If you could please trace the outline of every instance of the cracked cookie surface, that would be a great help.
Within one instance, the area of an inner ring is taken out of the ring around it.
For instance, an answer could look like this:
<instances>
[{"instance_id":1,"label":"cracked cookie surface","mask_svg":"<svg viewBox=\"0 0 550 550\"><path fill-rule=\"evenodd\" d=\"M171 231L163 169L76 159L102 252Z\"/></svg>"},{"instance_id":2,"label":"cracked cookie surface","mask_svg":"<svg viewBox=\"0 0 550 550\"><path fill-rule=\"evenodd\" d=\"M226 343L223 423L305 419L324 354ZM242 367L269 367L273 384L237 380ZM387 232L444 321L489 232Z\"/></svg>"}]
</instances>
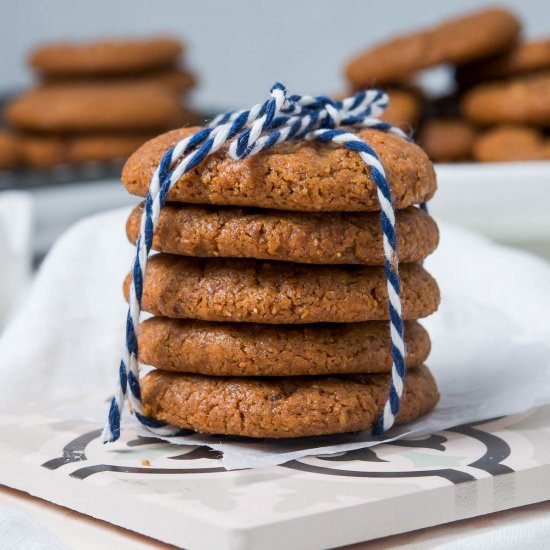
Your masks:
<instances>
[{"instance_id":1,"label":"cracked cookie surface","mask_svg":"<svg viewBox=\"0 0 550 550\"><path fill-rule=\"evenodd\" d=\"M191 203L246 206L303 211L376 211L380 209L375 183L368 168L358 154L335 144L289 141L241 161L233 161L224 149L211 155L177 181L166 200ZM421 148L399 136L375 130L363 130L356 133L369 144L381 159L392 193L395 208L403 208L429 200L436 190L436 178L432 164ZM122 180L128 192L144 197L147 193L151 177L165 153L179 141L201 128L194 127L174 130L147 142L129 158L123 170Z\"/></svg>"},{"instance_id":2,"label":"cracked cookie surface","mask_svg":"<svg viewBox=\"0 0 550 550\"><path fill-rule=\"evenodd\" d=\"M374 422L382 411L388 395L390 374L362 374L320 377L262 378L228 378L165 372L156 370L147 375L142 382L142 390L144 413L148 416L203 433L235 435L253 437L284 438L350 432L371 429ZM409 372L405 382L400 411L395 419L397 423L409 422L427 413L434 408L440 397L433 377L424 365Z\"/></svg>"},{"instance_id":3,"label":"cracked cookie surface","mask_svg":"<svg viewBox=\"0 0 550 550\"><path fill-rule=\"evenodd\" d=\"M187 318L212 321L267 323L271 324L333 322L356 322L374 320L388 320L388 299L386 275L383 267L349 266L317 266L255 260L201 259L160 253L152 257L147 264L143 290L142 309L155 315L176 318ZM434 312L439 304L439 289L434 279L418 264L403 264L400 268L403 316L405 320L422 318ZM130 280L130 275L125 279L124 290L127 299Z\"/></svg>"},{"instance_id":4,"label":"cracked cookie surface","mask_svg":"<svg viewBox=\"0 0 550 550\"><path fill-rule=\"evenodd\" d=\"M351 264L384 265L383 238L379 213L308 213L244 208L167 204L161 211L153 242L153 250L186 256L266 259L317 264ZM400 261L406 263L421 261L437 248L439 234L434 219L418 208L410 207L396 213L396 230L398 238L398 252ZM128 238L133 243L137 240L143 210L141 205L132 212L126 226Z\"/></svg>"},{"instance_id":5,"label":"cracked cookie surface","mask_svg":"<svg viewBox=\"0 0 550 550\"><path fill-rule=\"evenodd\" d=\"M163 370L221 376L284 376L390 372L392 363L389 322L279 326L244 323L222 323L182 320L155 317L142 322L139 337L139 353L141 362ZM408 368L419 367L426 359L430 350L430 340L427 332L418 322L410 321L405 323L406 361Z\"/></svg>"}]
</instances>

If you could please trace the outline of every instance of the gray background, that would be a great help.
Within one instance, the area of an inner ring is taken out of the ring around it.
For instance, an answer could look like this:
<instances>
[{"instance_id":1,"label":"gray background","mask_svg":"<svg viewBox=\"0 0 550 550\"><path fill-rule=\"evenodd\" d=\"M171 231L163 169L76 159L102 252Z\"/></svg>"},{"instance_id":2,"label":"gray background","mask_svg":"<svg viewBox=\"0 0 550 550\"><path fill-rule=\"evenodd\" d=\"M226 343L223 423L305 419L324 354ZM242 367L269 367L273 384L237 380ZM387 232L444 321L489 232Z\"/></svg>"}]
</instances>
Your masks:
<instances>
[{"instance_id":1,"label":"gray background","mask_svg":"<svg viewBox=\"0 0 550 550\"><path fill-rule=\"evenodd\" d=\"M96 0L92 2L79 0L1 0L2 12L0 23L0 89L15 88L29 83L32 77L24 64L25 55L33 46L43 41L151 34L168 32L183 37L188 44L188 64L200 74L201 85L194 98L198 106L232 107L245 106L263 99L274 80L281 80L295 93L331 93L343 90L342 65L353 52L395 33L409 30L435 22L442 18L492 4L484 1L402 0L370 1L353 0L341 1L278 0L270 2L260 0L202 1L172 0ZM548 32L550 5L548 0L510 0L499 3L512 7L523 19L527 36L540 36Z\"/></svg>"}]
</instances>

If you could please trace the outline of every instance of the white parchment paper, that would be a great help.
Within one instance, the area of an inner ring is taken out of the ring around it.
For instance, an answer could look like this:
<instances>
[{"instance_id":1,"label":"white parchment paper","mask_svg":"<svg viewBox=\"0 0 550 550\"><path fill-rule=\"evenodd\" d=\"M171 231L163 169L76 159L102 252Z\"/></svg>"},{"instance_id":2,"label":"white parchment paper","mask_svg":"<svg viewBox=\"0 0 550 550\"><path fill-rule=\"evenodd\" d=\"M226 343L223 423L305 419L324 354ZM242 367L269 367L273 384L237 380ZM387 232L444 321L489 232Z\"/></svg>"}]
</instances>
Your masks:
<instances>
[{"instance_id":1,"label":"white parchment paper","mask_svg":"<svg viewBox=\"0 0 550 550\"><path fill-rule=\"evenodd\" d=\"M550 402L550 265L526 253L496 245L480 236L440 222L441 246L424 266L438 279L443 298L439 311L423 322L431 334L433 349L427 364L436 378L441 394L441 402L433 413L411 424L394 429L384 437L374 440L366 433L272 441L228 437L195 435L169 439L175 443L209 446L224 453L224 465L229 469L270 466L308 455L333 453L365 447L396 438L418 436L461 424L524 411L532 407ZM3 381L2 407L24 411L27 402L40 402L51 414L103 423L107 411L106 401L114 388L124 327L125 305L121 295L121 282L130 265L133 250L124 239L124 226L128 209L96 215L75 226L60 240L45 262L24 308L0 339L0 376Z\"/></svg>"}]
</instances>

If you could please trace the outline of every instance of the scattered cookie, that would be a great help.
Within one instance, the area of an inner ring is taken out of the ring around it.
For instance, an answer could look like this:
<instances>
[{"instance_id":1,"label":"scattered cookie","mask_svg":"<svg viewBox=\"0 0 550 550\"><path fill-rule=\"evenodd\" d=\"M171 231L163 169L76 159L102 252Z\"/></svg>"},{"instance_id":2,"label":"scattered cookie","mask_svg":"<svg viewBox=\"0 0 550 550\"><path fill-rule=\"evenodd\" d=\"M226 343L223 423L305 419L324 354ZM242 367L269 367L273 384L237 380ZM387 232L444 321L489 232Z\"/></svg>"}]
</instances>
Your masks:
<instances>
[{"instance_id":1,"label":"scattered cookie","mask_svg":"<svg viewBox=\"0 0 550 550\"><path fill-rule=\"evenodd\" d=\"M419 132L417 140L419 144L426 152L433 162L453 162L466 160L471 158L472 150L476 136L476 129L468 121L461 119L430 119L425 122Z\"/></svg>"},{"instance_id":2,"label":"scattered cookie","mask_svg":"<svg viewBox=\"0 0 550 550\"><path fill-rule=\"evenodd\" d=\"M223 150L207 158L192 171L181 177L168 195L168 200L192 203L227 205L239 205L305 211L374 211L380 208L375 185L368 168L357 154L340 146L308 142L286 142L242 161L235 161ZM357 134L371 145L384 165L396 208L402 208L429 200L436 190L436 179L432 164L420 147L392 134L374 130L363 130ZM152 174L166 152L180 140L201 128L193 127L171 131L148 142L132 155L124 167L122 179L127 191L143 197L147 194Z\"/></svg>"},{"instance_id":3,"label":"scattered cookie","mask_svg":"<svg viewBox=\"0 0 550 550\"><path fill-rule=\"evenodd\" d=\"M244 323L221 323L181 320L155 317L142 322L139 337L140 362L164 370L219 376L284 376L390 372L392 364L389 324L384 322L279 326ZM416 368L425 362L430 350L430 341L427 331L417 322L409 321L404 324L407 350L406 360L408 368Z\"/></svg>"},{"instance_id":4,"label":"scattered cookie","mask_svg":"<svg viewBox=\"0 0 550 550\"><path fill-rule=\"evenodd\" d=\"M533 73L550 70L550 39L546 38L540 40L523 43L519 45L507 54L462 67L457 72L457 80L461 86L467 86L478 83L483 81L503 79Z\"/></svg>"},{"instance_id":5,"label":"scattered cookie","mask_svg":"<svg viewBox=\"0 0 550 550\"><path fill-rule=\"evenodd\" d=\"M158 316L214 321L267 323L271 324L333 322L355 322L373 320L388 320L388 307L387 282L383 267L346 266L316 266L254 260L200 259L160 253L154 256L148 261L143 290L142 309ZM402 289L401 299L404 320L422 318L434 312L439 305L439 291L435 280L418 264L403 264L400 269ZM126 278L124 289L127 299L130 280L130 275Z\"/></svg>"},{"instance_id":6,"label":"scattered cookie","mask_svg":"<svg viewBox=\"0 0 550 550\"><path fill-rule=\"evenodd\" d=\"M173 66L181 54L183 49L182 43L177 39L166 37L159 37L150 39L134 40L115 40L98 41L87 43L57 43L39 47L32 52L29 58L29 62L34 69L45 75L71 77L130 74Z\"/></svg>"},{"instance_id":7,"label":"scattered cookie","mask_svg":"<svg viewBox=\"0 0 550 550\"><path fill-rule=\"evenodd\" d=\"M476 159L483 162L495 162L541 160L550 160L550 138L544 137L542 133L536 129L527 127L502 126L492 129L483 134L476 140L473 151Z\"/></svg>"},{"instance_id":8,"label":"scattered cookie","mask_svg":"<svg viewBox=\"0 0 550 550\"><path fill-rule=\"evenodd\" d=\"M0 170L14 168L20 163L20 144L18 139L11 133L7 131L0 131Z\"/></svg>"},{"instance_id":9,"label":"scattered cookie","mask_svg":"<svg viewBox=\"0 0 550 550\"><path fill-rule=\"evenodd\" d=\"M462 101L461 108L465 116L473 122L481 125L504 124L527 124L537 126L550 126L550 71L539 75L534 75L503 82L497 82L478 85L467 92Z\"/></svg>"},{"instance_id":10,"label":"scattered cookie","mask_svg":"<svg viewBox=\"0 0 550 550\"><path fill-rule=\"evenodd\" d=\"M491 8L445 22L431 29L408 35L402 36L379 45L359 55L350 61L346 69L347 78L357 88L370 87L402 82L415 71L445 63L460 65L503 52L512 47L516 42L520 29L520 24L517 18L510 12L501 8Z\"/></svg>"},{"instance_id":11,"label":"scattered cookie","mask_svg":"<svg viewBox=\"0 0 550 550\"><path fill-rule=\"evenodd\" d=\"M101 161L124 160L148 139L151 135L85 135L68 137L50 136L19 136L21 163L25 166L36 168L45 168L63 164L72 165L93 161Z\"/></svg>"},{"instance_id":12,"label":"scattered cookie","mask_svg":"<svg viewBox=\"0 0 550 550\"><path fill-rule=\"evenodd\" d=\"M7 107L6 116L9 123L19 129L33 132L70 132L155 130L169 127L180 122L185 113L177 95L163 86L136 84L109 84L97 85L76 84L36 89L26 93L12 101Z\"/></svg>"},{"instance_id":13,"label":"scattered cookie","mask_svg":"<svg viewBox=\"0 0 550 550\"><path fill-rule=\"evenodd\" d=\"M379 213L311 213L231 207L182 205L171 203L162 208L152 247L159 251L187 256L266 259L318 264L351 264L384 265L383 238ZM399 258L401 262L419 262L434 251L438 243L438 227L430 216L418 208L410 207L396 213ZM139 234L142 211L141 205L133 211L127 222L127 234L130 242L135 243Z\"/></svg>"},{"instance_id":14,"label":"scattered cookie","mask_svg":"<svg viewBox=\"0 0 550 550\"><path fill-rule=\"evenodd\" d=\"M368 430L382 411L389 389L390 375L378 374L362 374L325 377L258 378L228 378L155 371L146 376L142 383L144 413L148 416L203 433L224 434L253 437L286 438ZM409 372L405 382L401 407L396 419L398 424L409 422L431 411L440 399L433 377L426 367L422 366Z\"/></svg>"}]
</instances>

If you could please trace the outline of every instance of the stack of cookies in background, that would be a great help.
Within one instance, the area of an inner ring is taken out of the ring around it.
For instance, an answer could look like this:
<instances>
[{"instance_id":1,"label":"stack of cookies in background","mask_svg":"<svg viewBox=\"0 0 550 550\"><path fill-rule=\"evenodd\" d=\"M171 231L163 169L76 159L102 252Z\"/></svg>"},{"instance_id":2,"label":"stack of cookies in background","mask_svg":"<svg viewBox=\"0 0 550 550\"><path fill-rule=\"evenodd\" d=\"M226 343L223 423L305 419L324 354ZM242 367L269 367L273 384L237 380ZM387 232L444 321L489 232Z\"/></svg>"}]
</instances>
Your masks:
<instances>
[{"instance_id":1,"label":"stack of cookies in background","mask_svg":"<svg viewBox=\"0 0 550 550\"><path fill-rule=\"evenodd\" d=\"M5 117L10 129L0 139L9 141L12 146L11 161L4 162L4 168L18 165L39 168L66 164L71 165L94 161L107 161L125 159L146 140L162 131L197 120L183 104L188 92L194 85L195 80L192 74L180 66L183 47L180 41L170 38L151 38L153 39L104 41L83 44L65 43L47 45L37 48L29 57L30 64L39 80L35 87L10 101L6 108Z\"/></svg>"},{"instance_id":2,"label":"stack of cookies in background","mask_svg":"<svg viewBox=\"0 0 550 550\"><path fill-rule=\"evenodd\" d=\"M337 146L307 142L288 142L241 161L233 161L224 150L209 157L175 184L162 211L152 246L158 253L147 262L141 308L154 316L142 322L139 337L139 362L156 368L141 381L145 415L204 433L280 438L368 430L380 414L388 395L392 360L383 243L376 186L359 155ZM429 335L417 320L433 313L439 305L439 291L435 281L422 266L422 261L438 245L438 229L431 217L415 205L431 198L437 187L432 163L419 147L395 135L367 129L358 134L373 147L385 167L397 211L396 217L408 371L398 423L408 422L432 410L439 398L436 384L424 363L430 351ZM146 143L130 157L123 170L123 183L130 194L146 196L153 172L166 151L198 128L171 131ZM138 238L142 206L131 213L126 227L131 243ZM131 280L130 274L124 283L127 297Z\"/></svg>"},{"instance_id":3,"label":"stack of cookies in background","mask_svg":"<svg viewBox=\"0 0 550 550\"><path fill-rule=\"evenodd\" d=\"M388 120L408 131L418 128L417 139L434 162L453 162L469 160L494 161L550 159L550 143L544 132L550 125L550 39L524 43L520 39L521 23L515 15L502 8L492 8L447 21L435 27L397 37L358 55L347 64L346 75L353 90L378 86L387 89L394 112ZM446 90L443 96L423 100L420 87L416 85L420 71L445 64L455 71L456 80L453 90ZM416 102L415 116L411 117L411 110L403 110L396 99L404 94L409 100L409 104Z\"/></svg>"},{"instance_id":4,"label":"stack of cookies in background","mask_svg":"<svg viewBox=\"0 0 550 550\"><path fill-rule=\"evenodd\" d=\"M550 138L548 134L550 127L550 38L536 41L521 43L507 54L483 63L478 63L464 68L457 73L458 85L465 91L461 103L461 111L466 118L483 129L473 148L473 154L476 159L482 161L550 160Z\"/></svg>"}]
</instances>

